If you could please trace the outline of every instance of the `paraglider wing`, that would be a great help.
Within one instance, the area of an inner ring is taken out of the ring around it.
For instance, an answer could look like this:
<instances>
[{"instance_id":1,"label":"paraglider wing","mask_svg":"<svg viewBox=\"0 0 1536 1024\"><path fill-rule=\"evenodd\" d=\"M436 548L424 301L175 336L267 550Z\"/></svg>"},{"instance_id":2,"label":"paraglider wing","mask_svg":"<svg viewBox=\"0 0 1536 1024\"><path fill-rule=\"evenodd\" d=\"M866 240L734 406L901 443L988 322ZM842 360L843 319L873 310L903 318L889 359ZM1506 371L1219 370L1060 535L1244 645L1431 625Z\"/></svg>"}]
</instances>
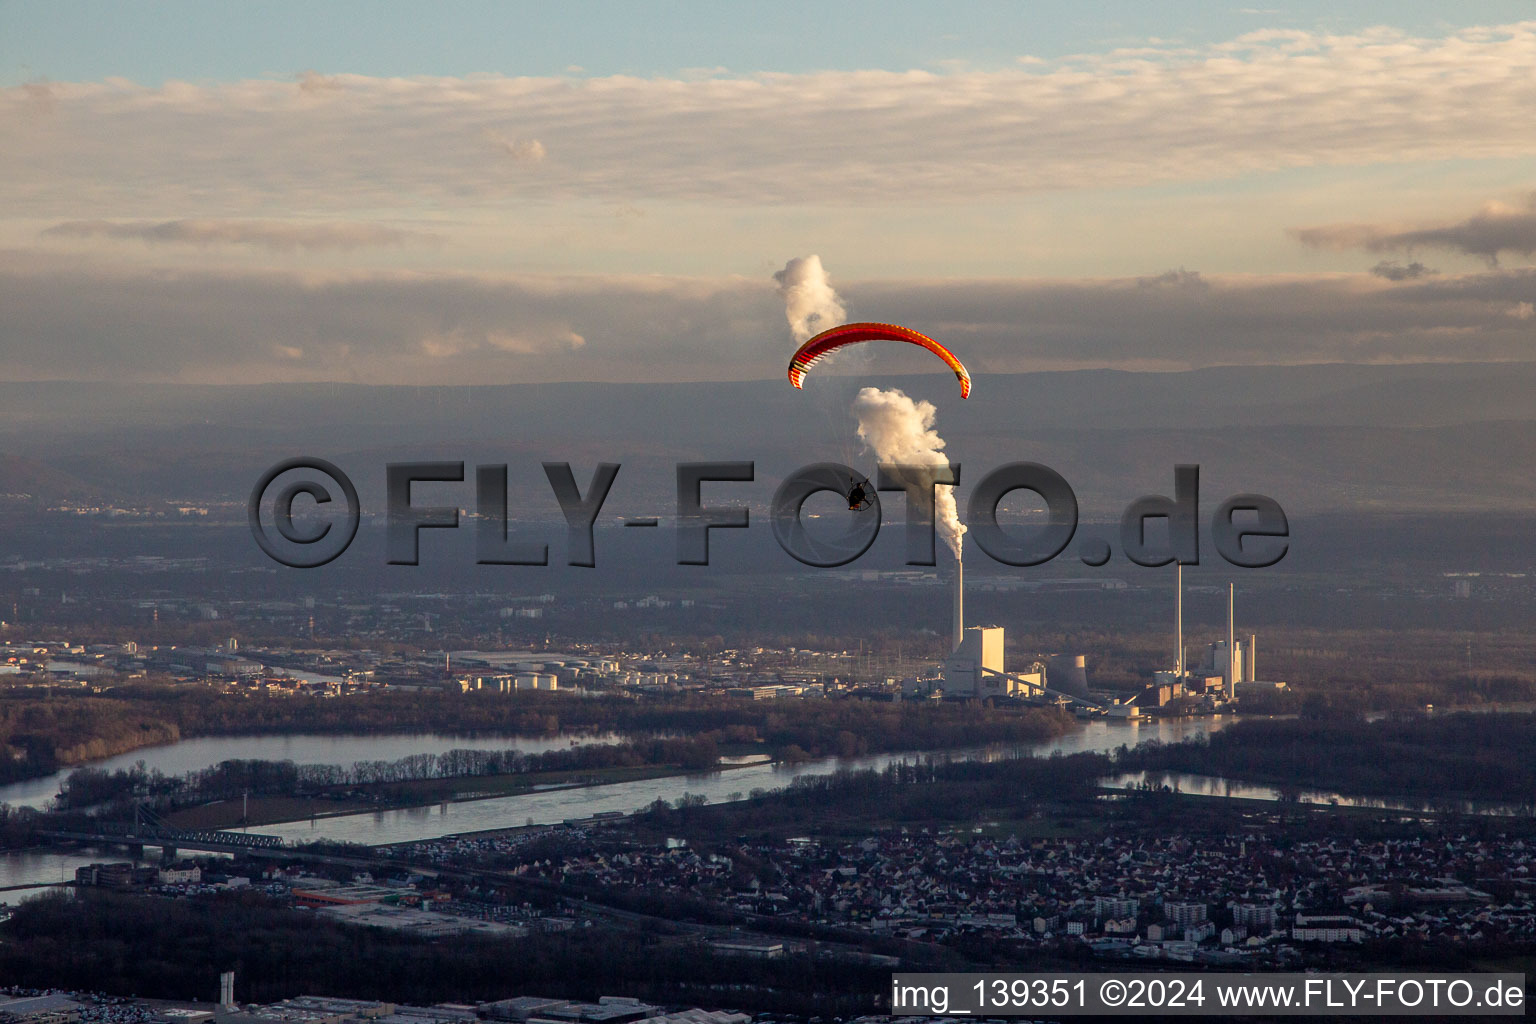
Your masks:
<instances>
[{"instance_id":1,"label":"paraglider wing","mask_svg":"<svg viewBox=\"0 0 1536 1024\"><path fill-rule=\"evenodd\" d=\"M795 353L789 366L788 379L795 388L802 388L805 374L813 364L832 351L844 346L874 340L902 341L922 347L934 353L950 367L960 382L962 398L968 398L971 388L971 378L966 368L950 350L922 333L899 325L879 323L851 323L827 330L806 341Z\"/></svg>"}]
</instances>

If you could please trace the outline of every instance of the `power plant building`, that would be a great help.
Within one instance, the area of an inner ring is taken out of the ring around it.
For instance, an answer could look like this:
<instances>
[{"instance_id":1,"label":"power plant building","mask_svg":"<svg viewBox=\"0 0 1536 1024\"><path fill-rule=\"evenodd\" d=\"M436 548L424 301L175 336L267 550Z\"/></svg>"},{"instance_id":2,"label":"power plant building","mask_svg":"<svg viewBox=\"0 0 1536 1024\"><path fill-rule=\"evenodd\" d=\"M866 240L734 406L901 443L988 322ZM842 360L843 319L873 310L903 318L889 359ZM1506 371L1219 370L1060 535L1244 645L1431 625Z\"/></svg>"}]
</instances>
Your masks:
<instances>
[{"instance_id":1,"label":"power plant building","mask_svg":"<svg viewBox=\"0 0 1536 1024\"><path fill-rule=\"evenodd\" d=\"M943 694L948 698L974 699L1019 697L1038 693L1045 685L1045 665L1033 662L1028 671L1008 673L1005 668L1004 653L1006 630L1002 627L965 627L959 645L943 664Z\"/></svg>"},{"instance_id":2,"label":"power plant building","mask_svg":"<svg viewBox=\"0 0 1536 1024\"><path fill-rule=\"evenodd\" d=\"M1047 674L1046 683L1051 689L1075 697L1090 699L1086 670L1086 655L1052 655L1047 662Z\"/></svg>"},{"instance_id":3,"label":"power plant building","mask_svg":"<svg viewBox=\"0 0 1536 1024\"><path fill-rule=\"evenodd\" d=\"M1234 587L1229 584L1227 595L1226 638L1207 645L1202 659L1192 666L1185 661L1183 644L1182 571L1180 567L1176 572L1175 634L1176 651L1173 669L1156 671L1152 683L1134 700L1143 707L1163 707L1184 698L1200 699L1207 706L1220 706L1221 702L1235 700L1246 693L1283 691L1287 688L1284 682L1257 682L1256 665L1256 636L1252 634L1240 641L1235 636Z\"/></svg>"},{"instance_id":4,"label":"power plant building","mask_svg":"<svg viewBox=\"0 0 1536 1024\"><path fill-rule=\"evenodd\" d=\"M1225 640L1207 644L1205 657L1199 669L1202 674L1221 677L1229 693L1235 692L1235 683L1254 681L1252 676L1254 637L1244 640L1235 641L1236 656L1229 660L1227 655L1228 647Z\"/></svg>"},{"instance_id":5,"label":"power plant building","mask_svg":"<svg viewBox=\"0 0 1536 1024\"><path fill-rule=\"evenodd\" d=\"M983 697L991 683L987 674L996 673L991 679L999 679L1004 670L1005 629L996 626L960 628L959 643L943 665L945 695L953 697Z\"/></svg>"}]
</instances>

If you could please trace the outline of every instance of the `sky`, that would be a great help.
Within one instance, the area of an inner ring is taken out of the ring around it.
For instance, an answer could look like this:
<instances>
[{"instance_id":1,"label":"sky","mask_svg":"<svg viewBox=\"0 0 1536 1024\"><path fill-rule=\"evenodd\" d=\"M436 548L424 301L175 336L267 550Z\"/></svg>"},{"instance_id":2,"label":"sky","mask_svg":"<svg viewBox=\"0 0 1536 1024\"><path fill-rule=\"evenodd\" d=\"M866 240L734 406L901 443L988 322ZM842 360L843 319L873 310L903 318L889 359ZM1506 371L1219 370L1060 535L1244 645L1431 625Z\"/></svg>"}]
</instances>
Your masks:
<instances>
[{"instance_id":1,"label":"sky","mask_svg":"<svg viewBox=\"0 0 1536 1024\"><path fill-rule=\"evenodd\" d=\"M238 383L315 380L402 384L780 378L793 342L773 274L793 258L818 254L852 319L902 322L949 343L977 373L1105 367L1158 371L1231 364L1528 360L1536 356L1536 21L1528 3L1243 6L1235 3L973 3L954 9L884 4L71 3L0 0L0 336L4 379ZM881 369L921 369L916 352L882 355Z\"/></svg>"}]
</instances>

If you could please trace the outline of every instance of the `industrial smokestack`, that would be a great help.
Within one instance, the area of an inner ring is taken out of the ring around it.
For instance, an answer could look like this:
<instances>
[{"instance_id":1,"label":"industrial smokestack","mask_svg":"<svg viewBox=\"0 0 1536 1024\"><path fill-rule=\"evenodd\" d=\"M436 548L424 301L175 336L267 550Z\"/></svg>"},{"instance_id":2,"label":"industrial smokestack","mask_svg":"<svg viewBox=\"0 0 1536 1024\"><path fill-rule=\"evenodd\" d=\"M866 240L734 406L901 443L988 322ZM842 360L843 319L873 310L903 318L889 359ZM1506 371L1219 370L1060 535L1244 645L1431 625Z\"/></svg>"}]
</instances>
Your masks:
<instances>
[{"instance_id":1,"label":"industrial smokestack","mask_svg":"<svg viewBox=\"0 0 1536 1024\"><path fill-rule=\"evenodd\" d=\"M1230 700L1235 694L1235 683L1237 679L1237 659L1235 647L1234 620L1234 585L1229 582L1229 588L1227 616L1227 648L1226 695Z\"/></svg>"},{"instance_id":2,"label":"industrial smokestack","mask_svg":"<svg viewBox=\"0 0 1536 1024\"><path fill-rule=\"evenodd\" d=\"M951 465L943 452L946 442L935 431L937 408L930 402L912 399L897 388L887 391L865 386L858 392L853 405L858 437L876 457L878 462L897 465L945 468ZM959 557L960 539L967 529L960 521L953 486L941 485L933 489L934 516L938 537Z\"/></svg>"},{"instance_id":3,"label":"industrial smokestack","mask_svg":"<svg viewBox=\"0 0 1536 1024\"><path fill-rule=\"evenodd\" d=\"M954 632L952 649L959 649L964 636L963 577L963 536L956 536L955 545L956 564L953 615L953 628Z\"/></svg>"},{"instance_id":4,"label":"industrial smokestack","mask_svg":"<svg viewBox=\"0 0 1536 1024\"><path fill-rule=\"evenodd\" d=\"M1182 626L1182 563L1176 562L1176 642L1177 646L1175 666L1175 674L1177 679L1182 679L1185 674L1185 657Z\"/></svg>"},{"instance_id":5,"label":"industrial smokestack","mask_svg":"<svg viewBox=\"0 0 1536 1024\"><path fill-rule=\"evenodd\" d=\"M1248 647L1246 653L1246 666L1245 679L1251 682L1256 680L1256 635L1251 635L1248 639Z\"/></svg>"}]
</instances>

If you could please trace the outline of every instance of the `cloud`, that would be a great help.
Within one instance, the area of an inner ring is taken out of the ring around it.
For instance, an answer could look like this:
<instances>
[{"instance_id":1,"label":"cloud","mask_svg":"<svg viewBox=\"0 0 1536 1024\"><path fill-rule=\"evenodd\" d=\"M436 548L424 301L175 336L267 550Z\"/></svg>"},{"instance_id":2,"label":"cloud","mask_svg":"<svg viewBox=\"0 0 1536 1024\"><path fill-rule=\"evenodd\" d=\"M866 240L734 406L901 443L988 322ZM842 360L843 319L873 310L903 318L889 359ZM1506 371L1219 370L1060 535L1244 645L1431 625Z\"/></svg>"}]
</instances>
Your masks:
<instances>
[{"instance_id":1,"label":"cloud","mask_svg":"<svg viewBox=\"0 0 1536 1024\"><path fill-rule=\"evenodd\" d=\"M338 249L349 250L363 247L440 242L440 236L423 232L402 230L367 223L307 223L272 221L191 220L120 222L97 220L64 222L45 229L41 235L55 238L133 240L154 244L249 245L277 251Z\"/></svg>"},{"instance_id":2,"label":"cloud","mask_svg":"<svg viewBox=\"0 0 1536 1024\"><path fill-rule=\"evenodd\" d=\"M336 76L323 75L313 70L306 70L299 74L297 83L301 92L310 93L321 93L340 90L344 87L340 79Z\"/></svg>"},{"instance_id":3,"label":"cloud","mask_svg":"<svg viewBox=\"0 0 1536 1024\"><path fill-rule=\"evenodd\" d=\"M55 110L56 102L54 91L49 81L45 77L23 83L19 88L24 99L34 112L40 114L51 114Z\"/></svg>"},{"instance_id":4,"label":"cloud","mask_svg":"<svg viewBox=\"0 0 1536 1024\"><path fill-rule=\"evenodd\" d=\"M279 202L308 210L369 209L431 201L586 198L607 201L658 199L750 203L924 203L964 201L1042 191L1220 179L1299 168L1440 160L1519 159L1536 155L1536 133L1518 130L1509 112L1536 109L1536 21L1427 38L1377 28L1352 35L1261 31L1202 49L1166 44L976 72L854 71L674 78L304 76L300 81L172 82L151 89L123 81L51 83L52 117L25 117L35 102L24 87L1 90L0 203L43 217L71 218L80 208L132 210L147 201L197 209L260 208ZM561 175L508 176L505 156L533 159L540 150L560 155ZM499 153L482 145L488 130L511 140Z\"/></svg>"},{"instance_id":5,"label":"cloud","mask_svg":"<svg viewBox=\"0 0 1536 1024\"><path fill-rule=\"evenodd\" d=\"M119 379L205 381L346 380L386 383L663 379L672 373L692 378L731 375L743 367L743 351L766 337L743 325L778 323L771 336L782 339L782 312L771 286L620 276L566 277L413 272L293 273L231 269L137 269L28 253L0 254L0 286L9 379Z\"/></svg>"},{"instance_id":6,"label":"cloud","mask_svg":"<svg viewBox=\"0 0 1536 1024\"><path fill-rule=\"evenodd\" d=\"M1335 250L1361 249L1372 252L1411 251L1422 248L1445 249L1483 258L1491 265L1497 265L1499 255L1506 252L1529 256L1536 252L1536 193L1532 193L1524 207L1514 207L1500 203L1488 203L1476 216L1454 223L1410 228L1365 224L1342 224L1296 229L1291 232L1306 245Z\"/></svg>"},{"instance_id":7,"label":"cloud","mask_svg":"<svg viewBox=\"0 0 1536 1024\"><path fill-rule=\"evenodd\" d=\"M1463 276L1444 276L1392 284L1370 275L1199 275L1204 287L1145 287L1142 279L1117 279L853 283L843 289L863 309L880 309L879 318L908 324L940 338L965 357L973 372L1058 368L1179 369L1209 365L1530 359L1536 352L1531 336L1517 328L1505 311L1536 293L1536 271L1513 270Z\"/></svg>"},{"instance_id":8,"label":"cloud","mask_svg":"<svg viewBox=\"0 0 1536 1024\"><path fill-rule=\"evenodd\" d=\"M485 336L486 345L501 352L523 355L531 355L550 352L575 351L584 347L587 341L583 336L563 327L557 327L535 334L521 334L490 330Z\"/></svg>"},{"instance_id":9,"label":"cloud","mask_svg":"<svg viewBox=\"0 0 1536 1024\"><path fill-rule=\"evenodd\" d=\"M538 163L543 161L547 155L546 147L537 139L500 139L501 145L514 161L521 163Z\"/></svg>"},{"instance_id":10,"label":"cloud","mask_svg":"<svg viewBox=\"0 0 1536 1024\"><path fill-rule=\"evenodd\" d=\"M1153 277L1137 277L1137 287L1144 289L1152 289L1171 288L1194 292L1202 292L1208 290L1208 284L1197 271L1188 271L1181 267L1176 270L1170 270Z\"/></svg>"},{"instance_id":11,"label":"cloud","mask_svg":"<svg viewBox=\"0 0 1536 1024\"><path fill-rule=\"evenodd\" d=\"M227 382L326 380L396 383L781 379L784 369L785 308L773 281L764 278L699 279L640 275L537 275L386 271L321 274L204 267L198 270L132 269L38 251L0 252L0 295L9 379L122 379ZM932 334L962 354L973 373L1072 368L1170 369L1227 364L1531 359L1536 348L1529 328L1536 270L1510 270L1389 282L1371 274L1261 276L1200 274L1198 286L1143 283L1156 278L1074 279L920 279L839 282L841 294L873 319L903 323ZM873 375L934 372L921 350L889 345L859 371Z\"/></svg>"},{"instance_id":12,"label":"cloud","mask_svg":"<svg viewBox=\"0 0 1536 1024\"><path fill-rule=\"evenodd\" d=\"M1417 261L1404 265L1394 261L1381 261L1369 269L1370 273L1390 281L1412 280L1425 276L1431 276L1439 273L1436 269L1428 267Z\"/></svg>"}]
</instances>

